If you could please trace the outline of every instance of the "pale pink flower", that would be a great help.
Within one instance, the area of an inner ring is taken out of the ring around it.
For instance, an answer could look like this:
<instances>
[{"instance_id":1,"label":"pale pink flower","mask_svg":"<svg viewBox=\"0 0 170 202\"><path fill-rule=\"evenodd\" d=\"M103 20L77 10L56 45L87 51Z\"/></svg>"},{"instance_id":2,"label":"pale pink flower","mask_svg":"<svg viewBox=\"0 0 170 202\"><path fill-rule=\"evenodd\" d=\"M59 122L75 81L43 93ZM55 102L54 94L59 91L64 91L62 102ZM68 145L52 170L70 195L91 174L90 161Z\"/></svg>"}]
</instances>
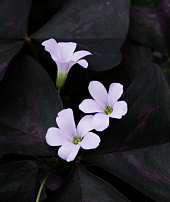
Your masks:
<instances>
[{"instance_id":1,"label":"pale pink flower","mask_svg":"<svg viewBox=\"0 0 170 202\"><path fill-rule=\"evenodd\" d=\"M57 65L58 70L57 77L57 86L58 88L62 88L66 79L68 73L71 67L76 63L85 68L89 67L88 66L88 62L84 59L80 59L88 55L93 55L88 51L83 50L74 52L76 48L77 44L73 42L61 42L57 43L56 40L55 40L51 38L43 42L42 45L45 46L45 50L49 52L52 58L55 62Z\"/></svg>"},{"instance_id":2,"label":"pale pink flower","mask_svg":"<svg viewBox=\"0 0 170 202\"><path fill-rule=\"evenodd\" d=\"M48 145L53 146L61 146L58 151L58 155L63 159L69 162L74 160L81 146L84 150L94 149L99 146L100 140L99 136L94 133L89 131L93 129L92 124L92 120L93 116L91 115L84 116L79 122L76 128L72 109L68 108L63 110L59 112L57 118L56 116L56 121L59 128L54 127L50 127L47 132L46 135L46 141Z\"/></svg>"},{"instance_id":3,"label":"pale pink flower","mask_svg":"<svg viewBox=\"0 0 170 202\"><path fill-rule=\"evenodd\" d=\"M99 131L103 131L105 129L109 126L109 117L113 118L120 119L127 113L127 103L124 101L118 101L118 100L121 96L123 92L123 87L121 84L117 83L113 83L110 85L108 93L102 83L101 83L97 81L91 81L88 87L89 91L89 92L94 99L87 99L83 100L79 106L79 109L85 113L97 113L93 116L92 120L92 124L95 130Z\"/></svg>"}]
</instances>

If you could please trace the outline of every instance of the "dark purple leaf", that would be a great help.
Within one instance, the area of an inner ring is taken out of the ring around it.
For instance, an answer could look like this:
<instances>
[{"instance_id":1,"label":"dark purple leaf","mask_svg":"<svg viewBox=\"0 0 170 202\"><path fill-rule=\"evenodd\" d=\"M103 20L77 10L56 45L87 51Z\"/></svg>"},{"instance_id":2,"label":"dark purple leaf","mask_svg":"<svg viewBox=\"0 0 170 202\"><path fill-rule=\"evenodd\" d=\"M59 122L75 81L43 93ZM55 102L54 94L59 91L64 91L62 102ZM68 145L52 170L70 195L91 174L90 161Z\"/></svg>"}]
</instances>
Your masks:
<instances>
[{"instance_id":1,"label":"dark purple leaf","mask_svg":"<svg viewBox=\"0 0 170 202\"><path fill-rule=\"evenodd\" d=\"M122 50L123 60L122 59L122 64L127 70L132 80L133 80L138 76L139 76L144 69L146 67L152 63L153 61L150 49L148 47L142 46L133 42L134 41L128 40L127 40L123 46L121 50Z\"/></svg>"},{"instance_id":2,"label":"dark purple leaf","mask_svg":"<svg viewBox=\"0 0 170 202\"><path fill-rule=\"evenodd\" d=\"M170 147L168 143L164 145L162 145L145 148L138 149L121 152L111 152L106 154L98 155L85 156L84 158L89 161L98 165L115 175L127 182L145 194L153 199L158 202L166 202L170 201L170 159L169 155L170 151Z\"/></svg>"},{"instance_id":3,"label":"dark purple leaf","mask_svg":"<svg viewBox=\"0 0 170 202\"><path fill-rule=\"evenodd\" d=\"M164 73L170 87L170 69L168 64L168 70L167 67L164 71Z\"/></svg>"},{"instance_id":4,"label":"dark purple leaf","mask_svg":"<svg viewBox=\"0 0 170 202\"><path fill-rule=\"evenodd\" d=\"M72 201L77 202L82 201L86 202L90 201L105 202L128 202L129 200L127 199L109 184L108 183L86 171L84 167L78 164L77 164L72 172L63 185L50 197L43 201L44 202L68 202Z\"/></svg>"},{"instance_id":5,"label":"dark purple leaf","mask_svg":"<svg viewBox=\"0 0 170 202\"><path fill-rule=\"evenodd\" d=\"M7 153L15 153L29 155L44 155L56 155L57 153L56 148L53 148L47 145L44 137L48 128L52 126L56 126L55 119L58 113L62 108L61 100L58 94L54 85L48 75L41 66L32 59L25 56L16 62L9 70L2 81L0 87L0 92L1 96L0 103L1 108L0 109L0 155L3 155Z\"/></svg>"},{"instance_id":6,"label":"dark purple leaf","mask_svg":"<svg viewBox=\"0 0 170 202\"><path fill-rule=\"evenodd\" d=\"M22 37L23 39L27 37L27 27L29 12L31 5L32 0L26 0L28 1L20 0L6 0L4 1L0 1L0 56L0 80L2 79L8 65L10 61L17 53L20 49L22 46L24 42L24 40L20 41ZM11 40L14 39L16 40Z\"/></svg>"},{"instance_id":7,"label":"dark purple leaf","mask_svg":"<svg viewBox=\"0 0 170 202\"><path fill-rule=\"evenodd\" d=\"M162 71L155 63L146 68L143 72L130 86L123 96L119 99L127 101L128 107L128 112L122 119L116 120L110 119L111 123L107 129L101 133L101 138L102 140L99 147L93 151L89 151L89 153L96 153L100 154L112 151L116 151L133 149L168 143L170 135L170 112L169 107L170 93L168 85Z\"/></svg>"},{"instance_id":8,"label":"dark purple leaf","mask_svg":"<svg viewBox=\"0 0 170 202\"><path fill-rule=\"evenodd\" d=\"M163 35L164 35L166 43L166 45L169 51L170 51L170 36L169 38L170 34L170 0L156 0L159 2L156 4L158 13L157 12L159 22L160 22L161 27Z\"/></svg>"},{"instance_id":9,"label":"dark purple leaf","mask_svg":"<svg viewBox=\"0 0 170 202\"><path fill-rule=\"evenodd\" d=\"M34 202L35 200L37 188L37 175L38 171L37 168L33 162L29 161L18 161L14 162L3 165L0 166L0 201L3 202L21 202L25 201Z\"/></svg>"},{"instance_id":10,"label":"dark purple leaf","mask_svg":"<svg viewBox=\"0 0 170 202\"><path fill-rule=\"evenodd\" d=\"M163 9L160 11L161 4L165 4L166 10L170 11L166 2L170 1L159 0L157 1L153 0L149 1L145 0L137 0L139 1L134 0L133 2L132 0L130 19L129 33L129 37L136 42L137 42L142 45L150 47L155 50L159 51L165 55L169 54L168 53L167 46L167 41L166 39L164 30L165 28L163 24L160 20L163 16L159 17L160 12L164 12ZM168 12L166 16L168 18L164 19L164 24L167 24L168 20L170 16ZM159 4L158 1L162 3Z\"/></svg>"},{"instance_id":11,"label":"dark purple leaf","mask_svg":"<svg viewBox=\"0 0 170 202\"><path fill-rule=\"evenodd\" d=\"M3 77L5 72L10 61L14 56L20 49L22 46L24 42L25 41L16 41L18 42L14 41L11 42L8 40L9 41L5 40L0 40L0 81Z\"/></svg>"},{"instance_id":12,"label":"dark purple leaf","mask_svg":"<svg viewBox=\"0 0 170 202\"><path fill-rule=\"evenodd\" d=\"M113 0L110 1L96 0L91 1L87 0L86 1L80 0L70 0L47 24L38 31L32 35L32 38L36 39L41 41L50 38L54 38L58 41L70 41L78 43L78 49L84 49L89 51L93 53L93 56L86 57L90 64L89 68L93 70L105 70L111 68L115 66L120 62L121 58L120 48L124 42L126 34L127 34L129 18L129 12L130 0L119 0L121 1Z\"/></svg>"},{"instance_id":13,"label":"dark purple leaf","mask_svg":"<svg viewBox=\"0 0 170 202\"><path fill-rule=\"evenodd\" d=\"M29 12L32 0L26 0L28 1L22 0L6 0L4 1L0 1L0 38L23 38L27 37L27 24Z\"/></svg>"},{"instance_id":14,"label":"dark purple leaf","mask_svg":"<svg viewBox=\"0 0 170 202\"><path fill-rule=\"evenodd\" d=\"M28 24L28 35L29 35L33 33L39 29L53 17L69 0L33 0L32 3L30 11L29 19Z\"/></svg>"}]
</instances>

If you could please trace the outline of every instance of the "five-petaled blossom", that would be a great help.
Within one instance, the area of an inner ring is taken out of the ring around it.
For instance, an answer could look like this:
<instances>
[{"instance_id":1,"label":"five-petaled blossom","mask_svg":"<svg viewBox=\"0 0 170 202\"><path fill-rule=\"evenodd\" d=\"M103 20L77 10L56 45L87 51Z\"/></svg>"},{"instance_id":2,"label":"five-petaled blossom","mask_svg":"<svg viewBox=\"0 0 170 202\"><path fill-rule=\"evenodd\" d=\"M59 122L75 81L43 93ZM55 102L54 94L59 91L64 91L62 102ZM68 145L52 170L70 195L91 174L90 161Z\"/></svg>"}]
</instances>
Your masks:
<instances>
[{"instance_id":1,"label":"five-petaled blossom","mask_svg":"<svg viewBox=\"0 0 170 202\"><path fill-rule=\"evenodd\" d=\"M67 77L68 72L73 65L77 63L78 64L85 68L89 67L88 66L88 62L84 59L80 59L88 55L90 55L92 54L88 51L83 50L74 52L76 48L77 44L73 42L61 42L57 43L54 39L51 38L43 42L42 45L45 46L45 50L49 52L52 58L55 62L56 63L58 68L57 79L56 84L59 90L61 89L64 84Z\"/></svg>"},{"instance_id":2,"label":"five-petaled blossom","mask_svg":"<svg viewBox=\"0 0 170 202\"><path fill-rule=\"evenodd\" d=\"M118 100L121 96L123 92L123 87L121 84L117 83L113 83L110 85L108 93L107 92L104 86L100 82L96 81L91 81L88 87L89 91L89 92L94 99L86 99L81 102L79 106L79 109L85 113L97 113L93 116L92 123L92 124L95 130L99 131L103 131L105 129L109 126L109 117L119 119L121 119L123 115L127 114L127 103L124 101L118 101Z\"/></svg>"},{"instance_id":3,"label":"five-petaled blossom","mask_svg":"<svg viewBox=\"0 0 170 202\"><path fill-rule=\"evenodd\" d=\"M53 146L61 146L58 151L58 154L60 157L68 162L73 161L77 154L81 146L84 150L94 149L99 146L100 140L99 136L94 133L89 131L93 129L92 124L92 120L93 116L91 115L87 115L82 118L79 122L76 128L72 109L68 108L63 110L59 112L57 118L56 116L56 121L59 128L54 127L50 127L47 132L46 135L46 141L48 145Z\"/></svg>"}]
</instances>

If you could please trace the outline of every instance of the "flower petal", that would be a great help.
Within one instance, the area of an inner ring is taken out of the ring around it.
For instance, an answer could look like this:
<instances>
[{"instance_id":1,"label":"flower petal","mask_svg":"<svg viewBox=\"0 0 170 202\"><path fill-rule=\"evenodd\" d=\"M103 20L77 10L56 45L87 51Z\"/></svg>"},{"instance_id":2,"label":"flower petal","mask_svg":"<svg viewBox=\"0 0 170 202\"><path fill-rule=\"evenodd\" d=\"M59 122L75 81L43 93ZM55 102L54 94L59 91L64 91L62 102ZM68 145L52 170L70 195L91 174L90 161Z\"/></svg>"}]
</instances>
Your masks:
<instances>
[{"instance_id":1,"label":"flower petal","mask_svg":"<svg viewBox=\"0 0 170 202\"><path fill-rule=\"evenodd\" d=\"M80 148L80 145L74 145L73 143L73 147L67 159L67 162L73 161L75 158Z\"/></svg>"},{"instance_id":2,"label":"flower petal","mask_svg":"<svg viewBox=\"0 0 170 202\"><path fill-rule=\"evenodd\" d=\"M56 41L52 38L48 40L47 40L42 43L43 46L45 46L45 50L49 52L51 56L54 61L60 60L61 58L58 45Z\"/></svg>"},{"instance_id":3,"label":"flower petal","mask_svg":"<svg viewBox=\"0 0 170 202\"><path fill-rule=\"evenodd\" d=\"M73 42L59 42L58 45L61 57L62 62L69 62L72 56L74 51L76 48L77 44Z\"/></svg>"},{"instance_id":4,"label":"flower petal","mask_svg":"<svg viewBox=\"0 0 170 202\"><path fill-rule=\"evenodd\" d=\"M108 97L107 92L105 88L102 83L101 83L97 81L91 81L89 84L88 88L91 95L97 103L101 105L104 109L107 104L108 106Z\"/></svg>"},{"instance_id":5,"label":"flower petal","mask_svg":"<svg viewBox=\"0 0 170 202\"><path fill-rule=\"evenodd\" d=\"M119 83L112 83L109 88L108 96L109 106L113 106L116 101L117 103L117 101L121 96L123 92L123 85L122 85Z\"/></svg>"},{"instance_id":6,"label":"flower petal","mask_svg":"<svg viewBox=\"0 0 170 202\"><path fill-rule=\"evenodd\" d=\"M93 115L87 115L83 117L79 122L77 126L77 131L78 135L80 135L82 137L88 132L93 129L94 129L92 125L92 123Z\"/></svg>"},{"instance_id":7,"label":"flower petal","mask_svg":"<svg viewBox=\"0 0 170 202\"><path fill-rule=\"evenodd\" d=\"M57 118L56 116L56 121L59 128L66 133L72 137L76 134L77 134L76 129L73 113L72 109L68 108L68 109L61 110L58 114Z\"/></svg>"},{"instance_id":8,"label":"flower petal","mask_svg":"<svg viewBox=\"0 0 170 202\"><path fill-rule=\"evenodd\" d=\"M88 66L88 62L84 59L80 59L82 60L77 60L79 61L75 62L84 68L87 68Z\"/></svg>"},{"instance_id":9,"label":"flower petal","mask_svg":"<svg viewBox=\"0 0 170 202\"><path fill-rule=\"evenodd\" d=\"M71 67L75 64L77 63L73 61L69 61L69 66L68 71L69 71Z\"/></svg>"},{"instance_id":10,"label":"flower petal","mask_svg":"<svg viewBox=\"0 0 170 202\"><path fill-rule=\"evenodd\" d=\"M59 148L58 153L58 154L60 157L68 162L73 161L75 158L77 154L79 149L80 149L80 145L76 145L72 143L68 143L68 144L63 145Z\"/></svg>"},{"instance_id":11,"label":"flower petal","mask_svg":"<svg viewBox=\"0 0 170 202\"><path fill-rule=\"evenodd\" d=\"M89 51L81 50L82 51L78 51L74 52L71 58L71 61L75 61L76 62L80 59L88 55L92 55Z\"/></svg>"},{"instance_id":12,"label":"flower petal","mask_svg":"<svg viewBox=\"0 0 170 202\"><path fill-rule=\"evenodd\" d=\"M66 134L62 131L59 129L55 127L50 127L47 131L46 136L45 136L47 144L51 146L59 146L64 144L68 142L69 141L69 137L67 137L67 134Z\"/></svg>"},{"instance_id":13,"label":"flower petal","mask_svg":"<svg viewBox=\"0 0 170 202\"><path fill-rule=\"evenodd\" d=\"M89 132L84 136L83 140L78 144L84 149L88 149L86 150L90 149L94 149L99 146L100 141L100 137L94 133L93 132Z\"/></svg>"},{"instance_id":14,"label":"flower petal","mask_svg":"<svg viewBox=\"0 0 170 202\"><path fill-rule=\"evenodd\" d=\"M127 107L127 103L124 101L119 101L115 103L113 107L113 111L110 115L110 117L119 119L123 118L121 117L126 114L128 109Z\"/></svg>"},{"instance_id":15,"label":"flower petal","mask_svg":"<svg viewBox=\"0 0 170 202\"><path fill-rule=\"evenodd\" d=\"M57 65L58 70L57 74L61 74L61 73L63 74L67 74L70 69L69 64L68 62L64 63L58 62L60 61L55 61Z\"/></svg>"},{"instance_id":16,"label":"flower petal","mask_svg":"<svg viewBox=\"0 0 170 202\"><path fill-rule=\"evenodd\" d=\"M98 113L94 115L92 122L94 129L98 131L102 131L108 127L109 125L109 116L103 113Z\"/></svg>"},{"instance_id":17,"label":"flower petal","mask_svg":"<svg viewBox=\"0 0 170 202\"><path fill-rule=\"evenodd\" d=\"M90 113L99 112L103 112L103 109L95 100L91 99L86 99L82 101L79 106L79 109L85 113Z\"/></svg>"}]
</instances>

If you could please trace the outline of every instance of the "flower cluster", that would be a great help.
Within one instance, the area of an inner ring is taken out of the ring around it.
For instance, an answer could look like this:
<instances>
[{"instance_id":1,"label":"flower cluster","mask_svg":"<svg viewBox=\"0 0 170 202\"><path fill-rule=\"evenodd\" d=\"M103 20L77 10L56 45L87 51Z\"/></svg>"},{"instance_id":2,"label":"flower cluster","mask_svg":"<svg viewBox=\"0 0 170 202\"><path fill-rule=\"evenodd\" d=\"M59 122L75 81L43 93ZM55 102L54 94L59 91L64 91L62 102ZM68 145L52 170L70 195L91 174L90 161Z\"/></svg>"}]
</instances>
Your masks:
<instances>
[{"instance_id":1,"label":"flower cluster","mask_svg":"<svg viewBox=\"0 0 170 202\"><path fill-rule=\"evenodd\" d=\"M56 121L58 128L54 127L49 128L46 134L46 141L48 145L53 146L61 146L58 151L58 155L63 159L69 162L74 160L80 148L87 150L94 149L98 147L100 142L100 137L96 134L92 132L92 130L101 131L105 130L109 125L109 118L113 118L120 119L127 113L127 103L124 101L118 101L123 93L123 86L118 83L112 83L109 88L108 93L103 85L103 84L98 81L90 81L88 88L89 92L93 99L86 99L81 102L78 108L85 113L96 113L93 115L87 115L82 118L79 122L76 128L73 112L70 108L61 110L58 114ZM54 39L50 39L45 41L41 44L45 46L45 50L49 52L52 58L56 63L58 68L57 81L57 86L59 91L64 84L68 72L73 65L77 63L83 67L87 69L88 64L86 60L80 58L89 55L91 55L91 53L87 51L78 51L73 53L76 47L76 43L70 42L63 42L57 43Z\"/></svg>"}]
</instances>

